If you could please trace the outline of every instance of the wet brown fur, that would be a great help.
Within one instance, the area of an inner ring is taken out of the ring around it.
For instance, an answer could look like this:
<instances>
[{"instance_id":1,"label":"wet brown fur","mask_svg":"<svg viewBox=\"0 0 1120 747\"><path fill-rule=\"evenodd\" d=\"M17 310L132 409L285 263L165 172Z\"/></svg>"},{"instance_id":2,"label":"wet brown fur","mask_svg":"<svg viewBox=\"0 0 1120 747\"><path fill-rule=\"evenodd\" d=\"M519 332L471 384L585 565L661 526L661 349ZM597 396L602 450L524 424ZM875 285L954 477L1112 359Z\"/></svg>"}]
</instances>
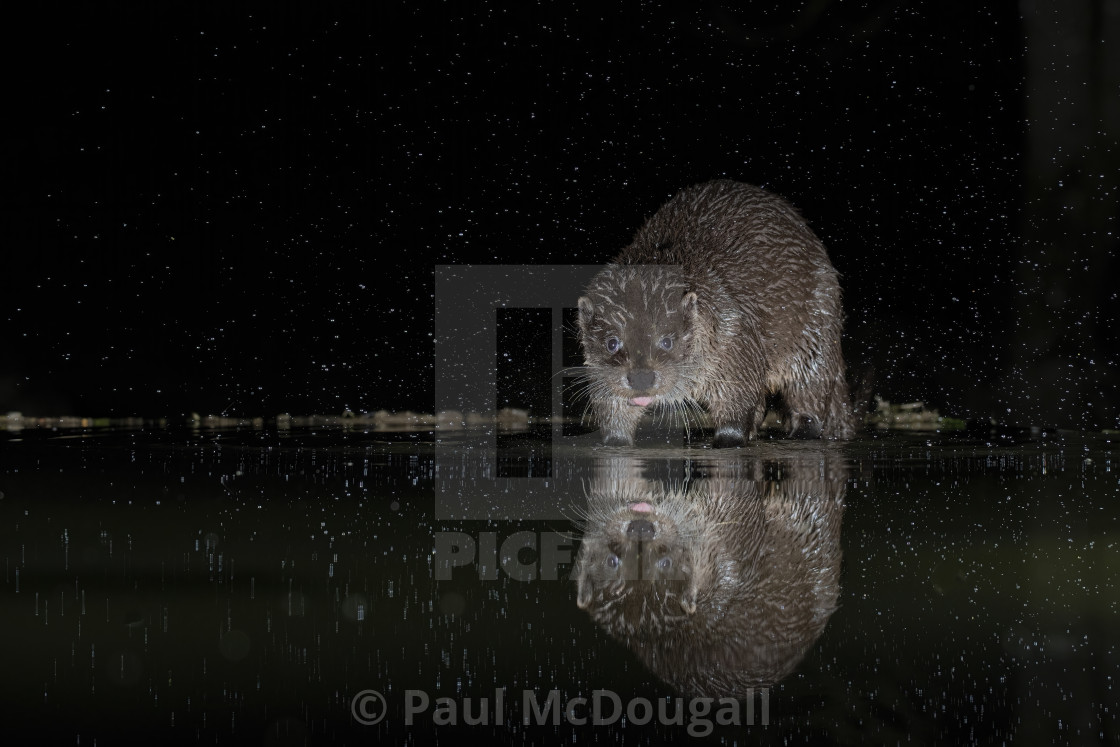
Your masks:
<instances>
[{"instance_id":1,"label":"wet brown fur","mask_svg":"<svg viewBox=\"0 0 1120 747\"><path fill-rule=\"evenodd\" d=\"M690 415L705 407L715 424L714 446L736 446L756 436L767 409L767 396L778 395L783 421L789 435L847 439L854 435L854 418L840 342L843 320L839 279L823 245L794 208L784 200L757 187L728 180L717 180L685 189L668 201L638 230L631 244L597 275L579 301L579 326L592 415L604 432L605 444L631 445L645 407L632 404L633 397L651 396L653 405ZM605 345L614 336L622 346L612 354Z\"/></svg>"}]
</instances>

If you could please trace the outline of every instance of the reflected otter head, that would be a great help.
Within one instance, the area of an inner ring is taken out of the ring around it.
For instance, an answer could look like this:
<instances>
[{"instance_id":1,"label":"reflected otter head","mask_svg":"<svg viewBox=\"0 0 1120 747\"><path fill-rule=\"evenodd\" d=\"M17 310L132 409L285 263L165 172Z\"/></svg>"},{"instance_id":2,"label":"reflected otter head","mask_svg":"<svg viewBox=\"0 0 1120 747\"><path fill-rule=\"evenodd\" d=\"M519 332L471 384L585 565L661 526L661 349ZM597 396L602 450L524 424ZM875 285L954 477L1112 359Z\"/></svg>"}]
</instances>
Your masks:
<instances>
[{"instance_id":1,"label":"reflected otter head","mask_svg":"<svg viewBox=\"0 0 1120 747\"><path fill-rule=\"evenodd\" d=\"M696 519L688 519L688 503L666 500L664 491L645 491L644 495L632 495L619 501L593 500L577 562L577 606L588 610L597 621L610 623L611 630L627 635L657 630L695 612L700 579L697 573L696 545L687 528L696 526Z\"/></svg>"},{"instance_id":2,"label":"reflected otter head","mask_svg":"<svg viewBox=\"0 0 1120 747\"><path fill-rule=\"evenodd\" d=\"M586 527L576 561L577 604L611 635L631 648L656 675L686 695L710 697L741 697L747 689L772 685L791 672L820 635L836 607L839 594L840 534L845 476L842 470L784 464L770 474L781 473L782 479L728 479L717 476L674 489L633 477L595 486L589 496Z\"/></svg>"}]
</instances>

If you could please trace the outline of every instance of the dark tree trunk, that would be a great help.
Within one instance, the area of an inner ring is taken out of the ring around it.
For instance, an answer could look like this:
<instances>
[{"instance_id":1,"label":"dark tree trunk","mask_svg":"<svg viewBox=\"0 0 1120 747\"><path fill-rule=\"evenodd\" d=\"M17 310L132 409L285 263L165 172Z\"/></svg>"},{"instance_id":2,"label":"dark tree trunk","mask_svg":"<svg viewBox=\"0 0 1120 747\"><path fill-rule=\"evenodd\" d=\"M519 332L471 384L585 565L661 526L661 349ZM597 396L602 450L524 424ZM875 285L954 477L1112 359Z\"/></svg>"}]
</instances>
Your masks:
<instances>
[{"instance_id":1,"label":"dark tree trunk","mask_svg":"<svg viewBox=\"0 0 1120 747\"><path fill-rule=\"evenodd\" d=\"M1117 369L1118 277L1117 249L1120 244L1120 74L1120 0L1022 0L1025 48L1027 143L1024 168L1024 208L1021 218L1022 257L1017 274L1018 321L1012 331L1013 362L1000 385L1001 421L1083 428L1117 427L1120 402L1120 373Z\"/></svg>"}]
</instances>

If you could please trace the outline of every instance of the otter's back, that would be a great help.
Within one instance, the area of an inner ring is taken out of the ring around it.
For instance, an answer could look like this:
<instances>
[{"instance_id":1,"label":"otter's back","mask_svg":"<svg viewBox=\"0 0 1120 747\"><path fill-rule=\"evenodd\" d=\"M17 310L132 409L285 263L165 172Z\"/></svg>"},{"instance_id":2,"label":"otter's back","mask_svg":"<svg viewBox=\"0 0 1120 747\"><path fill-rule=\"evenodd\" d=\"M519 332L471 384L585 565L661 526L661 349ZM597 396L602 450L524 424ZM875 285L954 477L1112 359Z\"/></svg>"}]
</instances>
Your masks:
<instances>
[{"instance_id":1,"label":"otter's back","mask_svg":"<svg viewBox=\"0 0 1120 747\"><path fill-rule=\"evenodd\" d=\"M715 285L746 292L791 295L814 295L838 283L825 248L793 206L783 199L758 187L729 180L719 180L683 189L667 202L637 231L631 244L622 251L616 261L621 264L680 265L691 286L703 288ZM805 282L815 277L817 282Z\"/></svg>"}]
</instances>

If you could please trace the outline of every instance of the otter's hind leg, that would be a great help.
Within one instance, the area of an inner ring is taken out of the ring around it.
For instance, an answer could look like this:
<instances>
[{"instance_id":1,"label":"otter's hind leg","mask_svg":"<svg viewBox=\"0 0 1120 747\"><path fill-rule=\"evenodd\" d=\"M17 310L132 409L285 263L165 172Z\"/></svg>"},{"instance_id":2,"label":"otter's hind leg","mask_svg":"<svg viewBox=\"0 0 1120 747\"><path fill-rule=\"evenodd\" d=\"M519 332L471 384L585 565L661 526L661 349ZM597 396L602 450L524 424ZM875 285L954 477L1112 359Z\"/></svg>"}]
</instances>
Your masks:
<instances>
[{"instance_id":1,"label":"otter's hind leg","mask_svg":"<svg viewBox=\"0 0 1120 747\"><path fill-rule=\"evenodd\" d=\"M783 418L787 423L787 433L792 438L814 438L847 439L854 435L852 411L848 386L843 374L839 373L828 379L819 379L805 383L794 382L783 389L782 393L785 409Z\"/></svg>"},{"instance_id":2,"label":"otter's hind leg","mask_svg":"<svg viewBox=\"0 0 1120 747\"><path fill-rule=\"evenodd\" d=\"M856 417L849 387L844 371L840 371L835 374L831 387L822 435L827 438L838 439L849 439L854 437L856 433Z\"/></svg>"}]
</instances>

